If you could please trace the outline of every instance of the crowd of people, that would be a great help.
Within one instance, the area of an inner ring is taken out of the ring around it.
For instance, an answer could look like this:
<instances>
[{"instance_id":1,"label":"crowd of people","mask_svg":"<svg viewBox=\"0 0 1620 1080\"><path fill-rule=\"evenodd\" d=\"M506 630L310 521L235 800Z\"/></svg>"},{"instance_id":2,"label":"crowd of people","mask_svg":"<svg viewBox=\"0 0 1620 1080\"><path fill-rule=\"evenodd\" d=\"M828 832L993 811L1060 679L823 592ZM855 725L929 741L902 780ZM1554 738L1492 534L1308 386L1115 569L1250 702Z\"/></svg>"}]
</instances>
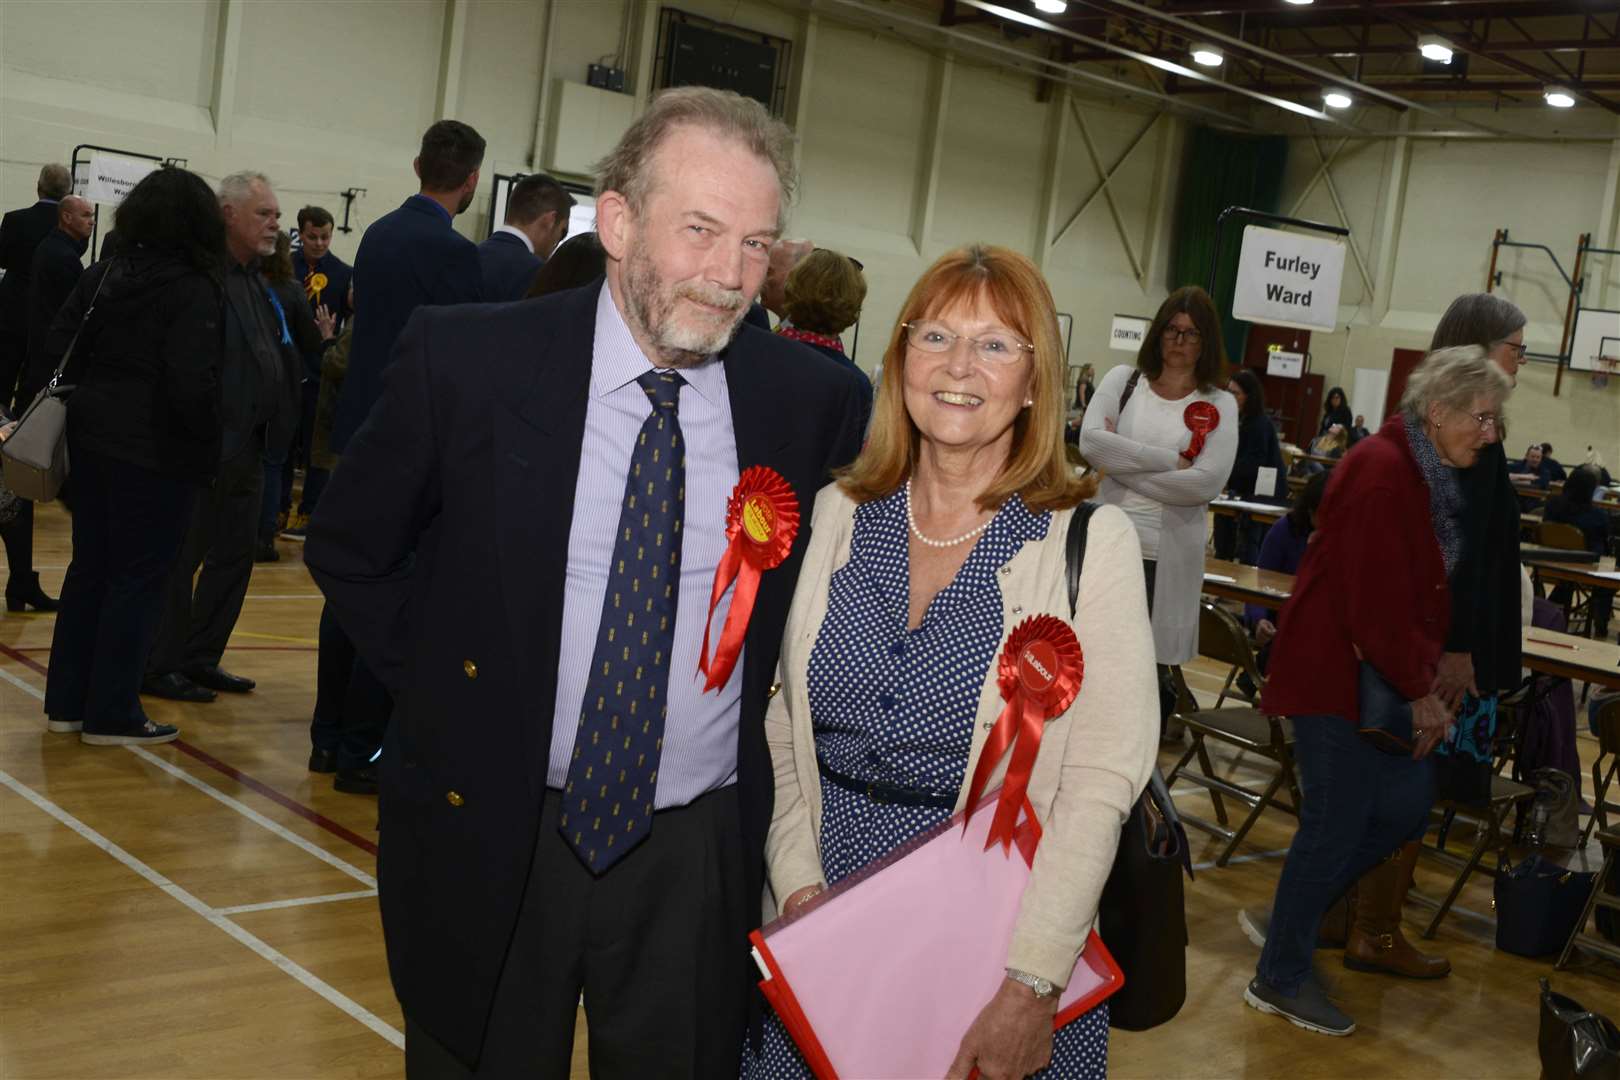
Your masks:
<instances>
[{"instance_id":1,"label":"crowd of people","mask_svg":"<svg viewBox=\"0 0 1620 1080\"><path fill-rule=\"evenodd\" d=\"M950 1077L1095 1077L1107 1072L1108 1002L1052 1032L1058 999L1092 928L1120 834L1180 703L1178 667L1196 657L1210 501L1287 498L1282 451L1255 373L1230 370L1216 303L1199 287L1175 289L1152 318L1135 361L1067 388L1055 302L1036 265L1007 248L975 244L944 254L914 283L888 336L874 385L844 351L868 290L859 261L783 234L795 179L791 133L754 101L691 87L658 94L599 167L594 230L567 238L574 195L546 175L518 179L494 234L476 245L452 227L478 192L486 141L455 119L432 124L413 163L420 189L364 231L352 269L331 252L333 215L306 205L289 236L271 179L245 170L212 186L180 167L153 171L116 208L117 252L82 268L93 215L58 165L41 172L27 271L19 274L12 214L0 239L0 374L14 415L65 365L73 550L57 611L45 702L48 728L93 746L162 744L179 733L141 708L142 693L199 705L256 687L222 665L256 561L278 560L277 536L305 541L304 560L323 593L308 767L348 794L381 794L378 882L390 971L404 1014L411 1076L567 1075L582 994L593 1075L810 1076L805 1059L774 1014L759 1024L746 940L766 895L786 915L963 809L980 778L999 785L1010 767L988 755L1004 643L1029 614L1062 613L1086 661L1073 698L1048 721L1025 796L1042 832L1000 983L961 1038ZM1436 789L1429 753L1464 753L1447 729L1493 723L1498 695L1518 684L1518 478L1554 480L1550 446L1506 461L1502 412L1523 355L1524 314L1502 298L1475 294L1452 304L1394 414L1372 433L1335 387L1311 450L1326 459L1275 526L1218 525L1215 550L1299 576L1287 606L1246 611L1266 675L1262 707L1291 720L1305 800L1272 908L1241 915L1262 950L1247 1004L1329 1035L1355 1030L1311 970L1312 950L1333 906L1347 901L1347 966L1432 979L1450 970L1401 936L1400 909ZM31 506L5 525L8 609L54 609L31 566ZM1580 468L1546 511L1602 548L1609 523L1592 505L1598 469ZM1418 745L1389 756L1364 739L1382 696L1411 706ZM774 551L748 591L719 578L745 538ZM1064 575L1071 522L1089 500L1087 557L1072 595Z\"/></svg>"}]
</instances>

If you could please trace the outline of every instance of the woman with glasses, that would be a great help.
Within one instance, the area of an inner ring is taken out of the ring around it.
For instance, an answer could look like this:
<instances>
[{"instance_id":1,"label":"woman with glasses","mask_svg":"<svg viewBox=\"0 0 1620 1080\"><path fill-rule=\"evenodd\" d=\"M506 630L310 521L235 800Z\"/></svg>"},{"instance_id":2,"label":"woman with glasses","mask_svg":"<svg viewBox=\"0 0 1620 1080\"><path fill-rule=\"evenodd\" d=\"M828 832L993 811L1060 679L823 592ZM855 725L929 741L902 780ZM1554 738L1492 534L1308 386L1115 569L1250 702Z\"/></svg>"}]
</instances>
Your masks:
<instances>
[{"instance_id":1,"label":"woman with glasses","mask_svg":"<svg viewBox=\"0 0 1620 1080\"><path fill-rule=\"evenodd\" d=\"M1219 495L1233 467L1240 433L1236 399L1222 387L1227 362L1214 303L1202 289L1190 286L1176 290L1162 304L1143 339L1135 368L1116 366L1104 376L1082 424L1080 450L1088 462L1105 473L1100 492L1103 501L1122 509L1135 527L1143 558L1160 679L1161 728L1176 707L1176 690L1168 670L1197 656L1200 588L1203 580L1208 503Z\"/></svg>"},{"instance_id":2,"label":"woman with glasses","mask_svg":"<svg viewBox=\"0 0 1620 1080\"><path fill-rule=\"evenodd\" d=\"M1399 914L1435 789L1429 753L1445 737L1454 713L1437 692L1439 668L1466 546L1458 472L1474 466L1481 450L1495 441L1494 419L1510 389L1508 378L1477 345L1434 351L1410 374L1399 411L1343 458L1329 484L1290 599L1282 611L1261 708L1291 720L1303 796L1298 825L1283 867L1269 918L1240 917L1251 938L1264 943L1256 975L1243 995L1246 1004L1312 1031L1339 1036L1352 1034L1356 1024L1329 999L1311 966L1323 913L1358 878L1362 880L1344 963L1354 970L1385 970L1422 979L1444 975L1450 967L1416 954L1399 932ZM1363 734L1401 702L1410 705L1411 751L1395 751Z\"/></svg>"},{"instance_id":3,"label":"woman with glasses","mask_svg":"<svg viewBox=\"0 0 1620 1080\"><path fill-rule=\"evenodd\" d=\"M1076 610L1071 615L1064 546L1074 507L1095 488L1068 467L1061 438L1066 400L1061 342L1051 294L1033 262L1009 249L974 246L946 254L913 286L888 346L868 441L858 459L819 498L781 650L781 688L765 717L778 785L766 852L772 890L785 913L960 810L1003 702L998 686L999 658L1009 634L1033 615L1054 616L1072 625L1084 656L1078 694L1067 710L1046 723L1026 792L1043 830L1001 980L962 1039L949 1077L1100 1077L1106 1072L1107 1002L1053 1033L1056 1002L1092 926L1125 816L1145 784L1155 758L1152 645L1135 536L1124 514L1104 506L1092 515ZM811 1075L779 1024L771 1019L760 1056L744 1053L744 1075L775 1078ZM1007 766L997 763L985 790L1000 786Z\"/></svg>"}]
</instances>

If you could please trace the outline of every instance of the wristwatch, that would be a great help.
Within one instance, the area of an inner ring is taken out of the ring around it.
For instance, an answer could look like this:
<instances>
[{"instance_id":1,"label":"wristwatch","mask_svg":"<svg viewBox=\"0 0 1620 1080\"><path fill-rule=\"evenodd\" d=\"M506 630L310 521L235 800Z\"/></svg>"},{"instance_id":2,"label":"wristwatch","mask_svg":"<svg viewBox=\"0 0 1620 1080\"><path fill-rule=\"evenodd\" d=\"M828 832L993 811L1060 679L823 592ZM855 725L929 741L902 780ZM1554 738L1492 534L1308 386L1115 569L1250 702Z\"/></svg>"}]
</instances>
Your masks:
<instances>
[{"instance_id":1,"label":"wristwatch","mask_svg":"<svg viewBox=\"0 0 1620 1080\"><path fill-rule=\"evenodd\" d=\"M1059 991L1055 984L1045 978L1015 969L1007 968L1006 972L1007 978L1031 989L1037 998L1045 999L1057 996Z\"/></svg>"}]
</instances>

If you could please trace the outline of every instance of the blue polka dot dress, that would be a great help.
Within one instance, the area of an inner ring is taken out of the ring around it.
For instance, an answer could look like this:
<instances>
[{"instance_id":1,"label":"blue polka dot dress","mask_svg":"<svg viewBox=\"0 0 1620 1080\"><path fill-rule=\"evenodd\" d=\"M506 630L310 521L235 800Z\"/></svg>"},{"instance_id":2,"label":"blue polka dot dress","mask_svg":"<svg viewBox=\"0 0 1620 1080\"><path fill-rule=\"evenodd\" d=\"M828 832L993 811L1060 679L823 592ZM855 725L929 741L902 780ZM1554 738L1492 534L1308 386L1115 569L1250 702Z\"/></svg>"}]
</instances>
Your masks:
<instances>
[{"instance_id":1,"label":"blue polka dot dress","mask_svg":"<svg viewBox=\"0 0 1620 1080\"><path fill-rule=\"evenodd\" d=\"M810 658L808 692L819 760L845 776L954 797L963 784L981 690L1005 637L998 572L1027 542L1044 539L1052 515L1030 512L1016 495L1000 508L952 582L932 600L918 629L908 629L909 569L906 493L903 488L891 496L860 505L855 512L850 560L831 577L828 610ZM895 806L876 802L822 778L821 854L828 883L835 883L952 815L948 808ZM1042 1080L1088 1080L1106 1075L1108 1024L1106 1002L1061 1029L1055 1036L1052 1065L1035 1075ZM741 1074L751 1080L781 1080L812 1075L783 1026L770 1014L759 1057L745 1048Z\"/></svg>"}]
</instances>

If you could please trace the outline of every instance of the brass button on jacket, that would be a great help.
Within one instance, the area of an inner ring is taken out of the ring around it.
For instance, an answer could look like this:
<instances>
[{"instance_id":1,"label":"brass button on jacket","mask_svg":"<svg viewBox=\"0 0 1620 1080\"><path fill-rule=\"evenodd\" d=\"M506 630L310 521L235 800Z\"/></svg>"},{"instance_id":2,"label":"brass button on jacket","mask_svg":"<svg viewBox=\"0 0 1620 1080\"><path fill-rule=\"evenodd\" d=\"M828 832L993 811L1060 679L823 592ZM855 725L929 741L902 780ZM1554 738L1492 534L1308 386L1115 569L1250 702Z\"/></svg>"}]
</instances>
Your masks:
<instances>
[{"instance_id":1,"label":"brass button on jacket","mask_svg":"<svg viewBox=\"0 0 1620 1080\"><path fill-rule=\"evenodd\" d=\"M461 807L464 803L464 798L459 792L452 790L447 792L446 797L449 804L454 807Z\"/></svg>"},{"instance_id":2,"label":"brass button on jacket","mask_svg":"<svg viewBox=\"0 0 1620 1080\"><path fill-rule=\"evenodd\" d=\"M464 660L463 665L464 672L467 678L475 680L478 676L478 670L476 664L470 660Z\"/></svg>"}]
</instances>

